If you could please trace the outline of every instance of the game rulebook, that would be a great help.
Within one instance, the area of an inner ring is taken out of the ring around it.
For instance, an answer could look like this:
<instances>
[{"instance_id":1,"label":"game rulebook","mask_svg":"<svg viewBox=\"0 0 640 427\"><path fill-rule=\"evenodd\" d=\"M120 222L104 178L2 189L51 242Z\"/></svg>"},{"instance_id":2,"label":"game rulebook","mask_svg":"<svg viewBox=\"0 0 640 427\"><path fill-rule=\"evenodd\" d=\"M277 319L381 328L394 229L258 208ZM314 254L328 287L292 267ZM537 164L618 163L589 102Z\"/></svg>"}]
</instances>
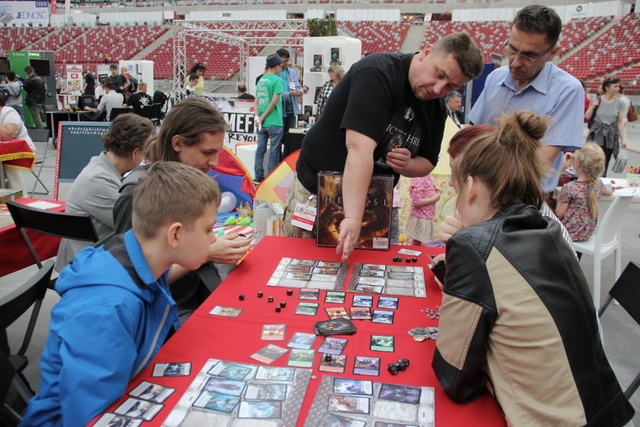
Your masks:
<instances>
[{"instance_id":1,"label":"game rulebook","mask_svg":"<svg viewBox=\"0 0 640 427\"><path fill-rule=\"evenodd\" d=\"M367 196L367 200L359 238L356 248L366 249L389 250L390 244L391 220L393 189L393 177L389 175L374 175L371 179ZM318 206L317 229L317 246L324 246L333 247L337 246L340 231L339 226L344 216L342 189L343 174L336 172L319 172L318 177Z\"/></svg>"}]
</instances>

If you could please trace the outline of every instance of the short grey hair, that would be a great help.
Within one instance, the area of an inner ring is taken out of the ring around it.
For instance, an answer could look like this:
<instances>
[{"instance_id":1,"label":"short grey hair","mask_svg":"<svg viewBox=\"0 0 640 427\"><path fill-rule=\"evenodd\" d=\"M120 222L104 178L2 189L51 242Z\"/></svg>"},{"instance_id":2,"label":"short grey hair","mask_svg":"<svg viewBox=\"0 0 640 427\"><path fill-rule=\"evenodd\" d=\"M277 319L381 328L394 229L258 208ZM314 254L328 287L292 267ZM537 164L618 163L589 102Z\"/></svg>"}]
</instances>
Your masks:
<instances>
[{"instance_id":1,"label":"short grey hair","mask_svg":"<svg viewBox=\"0 0 640 427\"><path fill-rule=\"evenodd\" d=\"M451 99L458 97L462 97L461 93L457 91L452 91L446 95L445 102L447 102Z\"/></svg>"}]
</instances>

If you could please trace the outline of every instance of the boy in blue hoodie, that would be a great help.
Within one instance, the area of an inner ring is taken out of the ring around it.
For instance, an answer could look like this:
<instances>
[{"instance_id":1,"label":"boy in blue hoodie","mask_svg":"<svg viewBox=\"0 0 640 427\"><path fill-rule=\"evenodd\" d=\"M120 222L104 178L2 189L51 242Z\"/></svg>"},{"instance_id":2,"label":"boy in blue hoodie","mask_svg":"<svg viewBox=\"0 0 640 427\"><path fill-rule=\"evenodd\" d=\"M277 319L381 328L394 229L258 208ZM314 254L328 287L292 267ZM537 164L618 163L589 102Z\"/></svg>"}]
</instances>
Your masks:
<instances>
[{"instance_id":1,"label":"boy in blue hoodie","mask_svg":"<svg viewBox=\"0 0 640 427\"><path fill-rule=\"evenodd\" d=\"M123 394L130 379L147 366L164 342L179 326L176 306L169 291L167 278L171 264L178 264L190 270L196 269L207 260L210 245L216 238L213 229L221 193L215 181L196 169L177 162L161 162L152 166L136 187L133 197L133 229L112 239L104 246L87 248L76 255L73 262L62 271L55 287L62 298L51 311L50 332L41 359L41 391L30 401L21 426L84 426Z\"/></svg>"}]
</instances>

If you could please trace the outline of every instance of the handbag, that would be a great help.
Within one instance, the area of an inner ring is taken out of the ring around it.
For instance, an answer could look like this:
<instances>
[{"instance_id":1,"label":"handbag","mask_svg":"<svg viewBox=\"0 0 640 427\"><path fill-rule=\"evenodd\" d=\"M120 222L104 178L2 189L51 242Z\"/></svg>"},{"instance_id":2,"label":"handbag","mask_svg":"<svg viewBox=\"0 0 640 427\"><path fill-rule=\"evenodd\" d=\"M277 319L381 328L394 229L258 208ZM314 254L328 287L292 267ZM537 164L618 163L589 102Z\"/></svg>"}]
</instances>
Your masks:
<instances>
[{"instance_id":1,"label":"handbag","mask_svg":"<svg viewBox=\"0 0 640 427\"><path fill-rule=\"evenodd\" d=\"M624 149L620 149L612 168L612 172L616 173L620 173L624 171L627 164L628 158L627 151Z\"/></svg>"},{"instance_id":2,"label":"handbag","mask_svg":"<svg viewBox=\"0 0 640 427\"><path fill-rule=\"evenodd\" d=\"M637 120L638 118L638 116L634 106L632 104L629 108L627 115L627 118L628 122L633 122Z\"/></svg>"}]
</instances>

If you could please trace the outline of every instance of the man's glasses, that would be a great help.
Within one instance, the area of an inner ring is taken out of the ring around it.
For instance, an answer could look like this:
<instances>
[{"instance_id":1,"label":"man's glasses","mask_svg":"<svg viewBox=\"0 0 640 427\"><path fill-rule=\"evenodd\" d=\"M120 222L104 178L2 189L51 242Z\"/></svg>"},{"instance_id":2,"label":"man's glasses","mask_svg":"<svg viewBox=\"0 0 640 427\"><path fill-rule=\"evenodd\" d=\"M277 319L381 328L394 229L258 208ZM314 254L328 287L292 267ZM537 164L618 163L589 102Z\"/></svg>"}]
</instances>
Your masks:
<instances>
[{"instance_id":1,"label":"man's glasses","mask_svg":"<svg viewBox=\"0 0 640 427\"><path fill-rule=\"evenodd\" d=\"M526 63L532 64L549 52L553 47L553 46L541 53L535 54L530 54L524 55L519 52L510 45L509 40L505 44L505 54L511 59L518 55Z\"/></svg>"}]
</instances>

